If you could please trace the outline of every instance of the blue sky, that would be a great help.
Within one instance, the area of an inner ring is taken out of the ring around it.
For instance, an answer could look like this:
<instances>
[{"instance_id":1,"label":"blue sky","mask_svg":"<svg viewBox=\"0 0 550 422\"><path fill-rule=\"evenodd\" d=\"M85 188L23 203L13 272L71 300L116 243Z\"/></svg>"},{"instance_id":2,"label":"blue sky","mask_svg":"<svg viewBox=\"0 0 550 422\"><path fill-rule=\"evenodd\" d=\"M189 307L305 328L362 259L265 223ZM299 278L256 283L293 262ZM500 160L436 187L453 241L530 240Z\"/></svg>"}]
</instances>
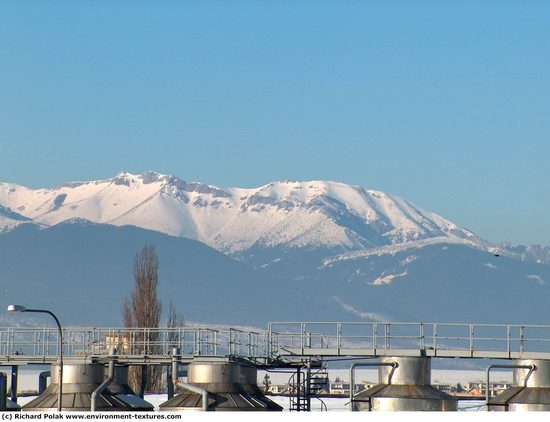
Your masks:
<instances>
[{"instance_id":1,"label":"blue sky","mask_svg":"<svg viewBox=\"0 0 550 422\"><path fill-rule=\"evenodd\" d=\"M67 181L107 178L122 170L134 172L153 170L222 186L254 187L276 180L330 179L386 191L433 210L493 241L550 244L550 2L540 1L194 1L3 1L0 5L0 180L36 187L51 187Z\"/></svg>"}]
</instances>

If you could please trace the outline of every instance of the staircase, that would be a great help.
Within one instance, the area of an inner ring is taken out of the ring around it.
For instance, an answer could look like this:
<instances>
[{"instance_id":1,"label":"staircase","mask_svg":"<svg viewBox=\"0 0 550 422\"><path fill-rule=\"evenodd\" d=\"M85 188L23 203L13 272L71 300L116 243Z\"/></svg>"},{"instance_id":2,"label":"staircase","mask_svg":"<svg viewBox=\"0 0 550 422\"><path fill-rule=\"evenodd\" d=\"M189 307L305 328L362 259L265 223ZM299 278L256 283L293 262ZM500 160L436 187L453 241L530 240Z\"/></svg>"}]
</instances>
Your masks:
<instances>
[{"instance_id":1,"label":"staircase","mask_svg":"<svg viewBox=\"0 0 550 422\"><path fill-rule=\"evenodd\" d=\"M321 361L310 361L305 367L301 367L290 377L289 384L291 393L289 397L289 411L311 411L311 398L321 401L321 411L327 411L326 405L318 395L324 390L328 390L329 386L328 370L326 364Z\"/></svg>"}]
</instances>

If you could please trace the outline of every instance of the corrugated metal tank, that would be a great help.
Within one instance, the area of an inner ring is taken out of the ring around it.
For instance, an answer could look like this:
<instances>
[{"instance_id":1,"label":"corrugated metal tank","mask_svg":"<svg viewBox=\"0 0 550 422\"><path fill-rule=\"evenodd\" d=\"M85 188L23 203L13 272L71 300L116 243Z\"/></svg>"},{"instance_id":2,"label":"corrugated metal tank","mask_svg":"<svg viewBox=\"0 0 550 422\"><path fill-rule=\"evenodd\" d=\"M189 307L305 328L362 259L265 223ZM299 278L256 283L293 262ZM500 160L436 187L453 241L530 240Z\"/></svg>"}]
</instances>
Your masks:
<instances>
[{"instance_id":1,"label":"corrugated metal tank","mask_svg":"<svg viewBox=\"0 0 550 422\"><path fill-rule=\"evenodd\" d=\"M379 384L354 396L353 411L457 411L457 399L431 386L431 359L424 357L381 357L379 362L384 364L397 363L396 367L386 366L379 366Z\"/></svg>"},{"instance_id":2,"label":"corrugated metal tank","mask_svg":"<svg viewBox=\"0 0 550 422\"><path fill-rule=\"evenodd\" d=\"M513 368L513 386L495 397L489 400L488 410L493 411L550 411L550 361L546 360L523 359L519 360L514 360L512 364L525 366L534 365L536 369L532 370L525 368Z\"/></svg>"},{"instance_id":3,"label":"corrugated metal tank","mask_svg":"<svg viewBox=\"0 0 550 422\"><path fill-rule=\"evenodd\" d=\"M188 383L204 389L208 391L208 410L223 411L281 411L282 407L269 399L264 395L257 385L257 368L233 362L206 362L194 362L188 365ZM160 405L160 410L165 411L192 410L202 410L202 398L200 394L182 390L180 394Z\"/></svg>"},{"instance_id":4,"label":"corrugated metal tank","mask_svg":"<svg viewBox=\"0 0 550 422\"><path fill-rule=\"evenodd\" d=\"M62 409L68 411L91 411L91 395L107 377L104 366L99 364L63 364L63 373ZM155 408L149 403L134 394L128 385L128 366L114 366L114 378L108 389L98 396L96 410L101 411L151 411ZM22 411L41 411L58 408L59 376L59 365L53 364L51 371L51 383L40 396L23 406Z\"/></svg>"}]
</instances>

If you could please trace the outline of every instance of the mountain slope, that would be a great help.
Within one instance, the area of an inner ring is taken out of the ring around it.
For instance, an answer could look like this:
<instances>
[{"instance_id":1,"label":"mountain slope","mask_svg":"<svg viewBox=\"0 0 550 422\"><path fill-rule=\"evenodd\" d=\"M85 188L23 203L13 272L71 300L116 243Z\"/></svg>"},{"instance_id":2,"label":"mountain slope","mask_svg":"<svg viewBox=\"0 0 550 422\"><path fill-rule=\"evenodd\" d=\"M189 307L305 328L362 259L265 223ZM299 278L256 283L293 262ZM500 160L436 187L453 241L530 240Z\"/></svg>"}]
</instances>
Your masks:
<instances>
[{"instance_id":1,"label":"mountain slope","mask_svg":"<svg viewBox=\"0 0 550 422\"><path fill-rule=\"evenodd\" d=\"M94 224L76 220L42 230L29 224L19 227L0 237L0 305L4 310L9 303L19 303L31 307L54 309L65 325L121 325L123 299L129 297L134 285L132 273L135 253L146 243L155 245L160 264L159 279L159 293L165 307L171 300L187 319L205 322L224 322L232 324L250 324L262 322L266 319L277 319L279 312L275 305L282 302L283 293L273 290L272 285L283 285L269 276L260 276L246 266L198 242L128 226L122 227ZM13 316L14 322L22 316Z\"/></svg>"},{"instance_id":2,"label":"mountain slope","mask_svg":"<svg viewBox=\"0 0 550 422\"><path fill-rule=\"evenodd\" d=\"M379 320L547 323L546 304L550 299L550 249L538 246L494 246L438 215L422 209L402 199L379 192L334 182L277 182L255 189L221 188L152 173L137 175L122 173L108 180L68 184L59 188L33 190L13 184L0 184L0 269L0 307L17 300L29 306L53 307L71 324L119 324L121 303L133 287L132 268L134 254L147 242L156 245L161 265L160 292L165 304L172 299L189 320L263 326L269 320L375 321Z\"/></svg>"},{"instance_id":3,"label":"mountain slope","mask_svg":"<svg viewBox=\"0 0 550 422\"><path fill-rule=\"evenodd\" d=\"M40 224L52 225L75 218L120 226L131 225L200 241L225 253L240 253L256 246L267 248L282 246L289 248L324 248L346 250L356 250L438 237L442 237L482 245L487 244L472 233L436 214L422 209L400 198L380 192L340 183L323 181L303 182L277 182L255 189L224 189L204 184L187 182L175 177L150 172L139 175L121 173L110 179L98 181L73 183L54 189L33 190L13 184L0 184L0 204Z\"/></svg>"},{"instance_id":4,"label":"mountain slope","mask_svg":"<svg viewBox=\"0 0 550 422\"><path fill-rule=\"evenodd\" d=\"M11 209L4 207L0 205L0 233L9 231L22 224L33 222L31 219L23 216L22 215L12 211Z\"/></svg>"},{"instance_id":5,"label":"mountain slope","mask_svg":"<svg viewBox=\"0 0 550 422\"><path fill-rule=\"evenodd\" d=\"M119 227L74 220L46 229L24 224L0 236L0 306L5 308L9 303L18 303L31 307L43 307L55 310L65 325L119 326L121 322L122 302L129 296L134 284L132 272L135 253L146 243L155 244L160 263L159 295L166 308L171 300L187 320L264 327L268 321L410 321L514 323L548 323L546 310L550 297L550 266L499 256L459 243L430 243L397 250L383 249L371 254L346 253L327 258L322 250L291 250L266 265L252 270L247 263L238 262L198 242L129 226ZM21 323L23 315L4 317L9 325ZM36 324L43 325L48 322L34 319Z\"/></svg>"}]
</instances>

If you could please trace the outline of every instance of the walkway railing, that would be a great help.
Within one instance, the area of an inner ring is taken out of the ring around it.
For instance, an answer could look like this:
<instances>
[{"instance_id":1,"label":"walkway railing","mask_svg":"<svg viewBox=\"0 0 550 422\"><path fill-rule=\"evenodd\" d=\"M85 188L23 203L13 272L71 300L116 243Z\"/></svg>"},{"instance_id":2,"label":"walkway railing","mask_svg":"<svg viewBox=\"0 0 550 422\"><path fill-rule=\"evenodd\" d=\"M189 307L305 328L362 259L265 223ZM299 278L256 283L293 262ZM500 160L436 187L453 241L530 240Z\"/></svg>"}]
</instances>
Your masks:
<instances>
[{"instance_id":1,"label":"walkway railing","mask_svg":"<svg viewBox=\"0 0 550 422\"><path fill-rule=\"evenodd\" d=\"M229 328L230 329L192 328L69 328L63 329L64 356L95 356L108 354L111 348L116 348L118 356L169 356L173 347L179 348L183 356L221 356L236 355L246 357L266 356L266 334L262 333ZM58 356L58 329L40 328L0 328L0 356L45 358Z\"/></svg>"},{"instance_id":2,"label":"walkway railing","mask_svg":"<svg viewBox=\"0 0 550 422\"><path fill-rule=\"evenodd\" d=\"M378 323L372 322L356 323L334 322L271 322L268 326L268 351L271 356L300 355L338 356L347 355L361 356L414 355L420 354L429 356L484 357L507 358L537 356L541 357L550 357L550 325L508 325L486 324L432 323L404 323L396 322Z\"/></svg>"},{"instance_id":3,"label":"walkway railing","mask_svg":"<svg viewBox=\"0 0 550 422\"><path fill-rule=\"evenodd\" d=\"M236 356L254 358L337 356L414 356L492 358L529 358L550 359L550 325L506 325L484 324L368 322L358 323L336 322L273 322L268 324L268 331L253 331L229 328L190 327L178 328L64 328L64 354L68 357L83 357L107 355L111 348L116 348L118 356L127 356L135 360L144 359L169 360L172 348L177 347L186 357L207 356ZM58 355L58 330L51 328L0 328L0 360L24 360L28 358L51 360Z\"/></svg>"}]
</instances>

